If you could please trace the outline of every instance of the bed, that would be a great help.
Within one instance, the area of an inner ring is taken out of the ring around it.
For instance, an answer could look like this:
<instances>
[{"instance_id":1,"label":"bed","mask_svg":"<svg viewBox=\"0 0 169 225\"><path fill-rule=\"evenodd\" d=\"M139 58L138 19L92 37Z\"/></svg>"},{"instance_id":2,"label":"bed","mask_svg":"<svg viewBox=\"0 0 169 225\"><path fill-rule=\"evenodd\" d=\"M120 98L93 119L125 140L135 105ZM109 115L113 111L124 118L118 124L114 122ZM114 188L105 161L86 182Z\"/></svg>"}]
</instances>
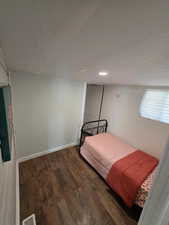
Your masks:
<instances>
[{"instance_id":1,"label":"bed","mask_svg":"<svg viewBox=\"0 0 169 225\"><path fill-rule=\"evenodd\" d=\"M99 174L107 181L107 177L111 169L112 165L131 154L135 152L137 149L123 142L123 141L116 137L108 133L100 133L102 134L97 134L93 136L86 137L84 142L80 149L81 154L88 163L94 167ZM154 165L154 169L144 181L141 186L139 186L134 203L141 207L143 207L145 202L148 198L148 194L152 186L152 183L156 172L156 168Z\"/></svg>"}]
</instances>

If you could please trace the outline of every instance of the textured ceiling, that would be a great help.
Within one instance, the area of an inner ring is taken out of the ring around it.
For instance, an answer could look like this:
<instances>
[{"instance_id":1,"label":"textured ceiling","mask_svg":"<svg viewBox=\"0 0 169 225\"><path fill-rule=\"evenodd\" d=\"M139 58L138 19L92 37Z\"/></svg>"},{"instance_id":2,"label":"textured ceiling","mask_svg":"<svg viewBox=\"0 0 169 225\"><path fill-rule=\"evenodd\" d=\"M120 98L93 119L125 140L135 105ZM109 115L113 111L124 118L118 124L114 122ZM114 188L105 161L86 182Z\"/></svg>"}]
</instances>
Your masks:
<instances>
[{"instance_id":1,"label":"textured ceiling","mask_svg":"<svg viewBox=\"0 0 169 225\"><path fill-rule=\"evenodd\" d=\"M35 74L50 75L72 79L84 80L93 83L107 83L126 84L149 85L169 85L169 0L12 0L1 0L0 13L0 39L2 47L4 51L7 64L10 69L18 71L31 72ZM109 72L108 76L103 78L97 75L99 70L105 70Z\"/></svg>"}]
</instances>

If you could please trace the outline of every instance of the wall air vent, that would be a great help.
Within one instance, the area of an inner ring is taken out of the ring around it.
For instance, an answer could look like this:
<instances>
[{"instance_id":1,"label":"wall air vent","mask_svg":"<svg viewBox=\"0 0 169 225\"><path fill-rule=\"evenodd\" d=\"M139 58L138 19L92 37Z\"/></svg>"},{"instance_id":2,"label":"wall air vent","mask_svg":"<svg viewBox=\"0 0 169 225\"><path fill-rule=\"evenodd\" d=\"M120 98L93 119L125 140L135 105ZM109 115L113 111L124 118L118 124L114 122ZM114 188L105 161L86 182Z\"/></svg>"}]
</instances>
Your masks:
<instances>
[{"instance_id":1,"label":"wall air vent","mask_svg":"<svg viewBox=\"0 0 169 225\"><path fill-rule=\"evenodd\" d=\"M23 220L22 225L36 225L35 214L32 214L32 215Z\"/></svg>"}]
</instances>

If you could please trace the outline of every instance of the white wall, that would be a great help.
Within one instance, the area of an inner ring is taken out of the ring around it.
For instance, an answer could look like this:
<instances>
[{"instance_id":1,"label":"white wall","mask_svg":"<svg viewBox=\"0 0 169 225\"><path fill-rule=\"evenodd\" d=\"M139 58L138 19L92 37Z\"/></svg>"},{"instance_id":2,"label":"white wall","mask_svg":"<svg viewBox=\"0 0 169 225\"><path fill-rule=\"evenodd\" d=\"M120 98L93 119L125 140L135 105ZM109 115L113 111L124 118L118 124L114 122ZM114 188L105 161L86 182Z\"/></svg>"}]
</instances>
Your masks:
<instances>
[{"instance_id":1,"label":"white wall","mask_svg":"<svg viewBox=\"0 0 169 225\"><path fill-rule=\"evenodd\" d=\"M85 108L84 120L85 122L94 120L98 120L99 114L100 106L102 91L102 86L98 85L94 85L91 84L87 85L86 101Z\"/></svg>"},{"instance_id":2,"label":"white wall","mask_svg":"<svg viewBox=\"0 0 169 225\"><path fill-rule=\"evenodd\" d=\"M140 103L146 89L146 87L118 86L105 86L105 92L103 104L102 114L102 118L107 118L109 123L108 126L108 130L114 134L120 137L127 142L138 148L143 150L159 158L164 149L169 135L169 125L165 124L159 122L146 119L140 117L139 112Z\"/></svg>"},{"instance_id":3,"label":"white wall","mask_svg":"<svg viewBox=\"0 0 169 225\"><path fill-rule=\"evenodd\" d=\"M16 225L15 220L16 222L16 163L15 158L14 145L11 150L12 150L12 160L8 162L2 163L1 161L0 166L0 225Z\"/></svg>"},{"instance_id":4,"label":"white wall","mask_svg":"<svg viewBox=\"0 0 169 225\"><path fill-rule=\"evenodd\" d=\"M85 91L85 82L63 80L50 76L34 75L26 73L16 73L12 75L13 98L14 104L14 118L16 134L16 144L17 158L23 157L60 146L78 141L79 130L82 123L83 96Z\"/></svg>"},{"instance_id":5,"label":"white wall","mask_svg":"<svg viewBox=\"0 0 169 225\"><path fill-rule=\"evenodd\" d=\"M8 85L8 77L6 73L7 68L4 60L2 49L0 47L0 86L3 86Z\"/></svg>"}]
</instances>

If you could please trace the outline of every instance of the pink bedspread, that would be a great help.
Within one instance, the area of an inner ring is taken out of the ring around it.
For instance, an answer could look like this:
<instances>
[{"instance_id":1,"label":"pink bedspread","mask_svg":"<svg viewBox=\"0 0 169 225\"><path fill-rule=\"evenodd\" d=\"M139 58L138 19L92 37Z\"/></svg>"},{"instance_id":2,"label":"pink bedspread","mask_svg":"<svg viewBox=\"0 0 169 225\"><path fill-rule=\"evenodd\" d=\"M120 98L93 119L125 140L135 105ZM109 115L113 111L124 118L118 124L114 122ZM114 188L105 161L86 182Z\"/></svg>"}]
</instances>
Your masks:
<instances>
[{"instance_id":1,"label":"pink bedspread","mask_svg":"<svg viewBox=\"0 0 169 225\"><path fill-rule=\"evenodd\" d=\"M102 134L100 134L90 137L86 137L85 141L80 151L82 156L90 163L105 180L113 164L119 160L132 153L136 151L137 149L125 143L118 138L110 134L106 133ZM150 175L141 186L136 197L136 199L135 203L139 205L141 207L143 207L144 203L147 198L148 194L147 193L149 190L152 184L152 174L150 174Z\"/></svg>"}]
</instances>

